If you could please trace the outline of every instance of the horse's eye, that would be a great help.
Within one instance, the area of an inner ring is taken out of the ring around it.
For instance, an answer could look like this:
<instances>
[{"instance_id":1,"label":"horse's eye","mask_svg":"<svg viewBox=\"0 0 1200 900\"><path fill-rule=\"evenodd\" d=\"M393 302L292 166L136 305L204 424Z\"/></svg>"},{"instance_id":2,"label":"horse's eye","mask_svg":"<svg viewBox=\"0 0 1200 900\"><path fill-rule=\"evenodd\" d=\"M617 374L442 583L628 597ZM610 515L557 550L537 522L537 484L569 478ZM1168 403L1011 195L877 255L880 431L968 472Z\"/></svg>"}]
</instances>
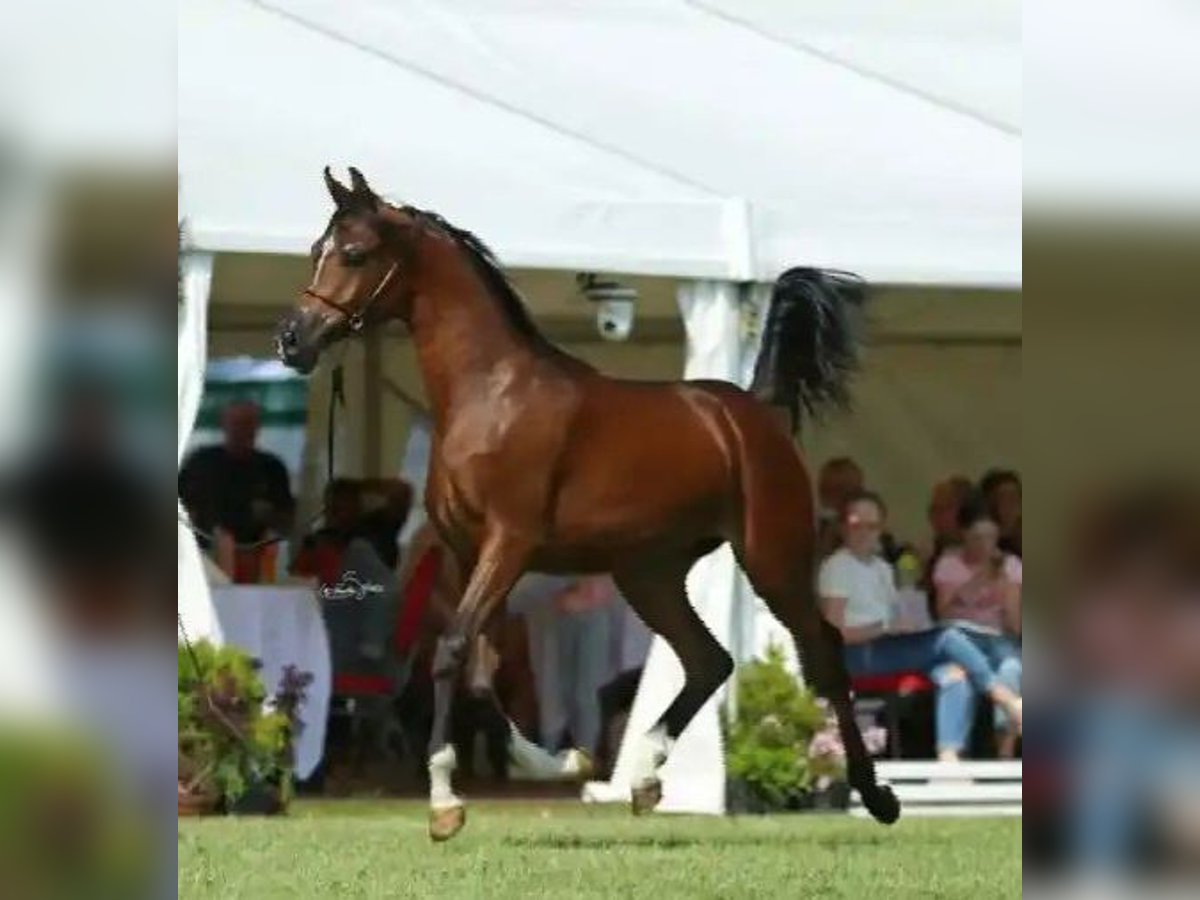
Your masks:
<instances>
[{"instance_id":1,"label":"horse's eye","mask_svg":"<svg viewBox=\"0 0 1200 900\"><path fill-rule=\"evenodd\" d=\"M343 254L344 263L349 266L360 266L366 261L366 253L362 248L355 246L351 246L344 249Z\"/></svg>"}]
</instances>

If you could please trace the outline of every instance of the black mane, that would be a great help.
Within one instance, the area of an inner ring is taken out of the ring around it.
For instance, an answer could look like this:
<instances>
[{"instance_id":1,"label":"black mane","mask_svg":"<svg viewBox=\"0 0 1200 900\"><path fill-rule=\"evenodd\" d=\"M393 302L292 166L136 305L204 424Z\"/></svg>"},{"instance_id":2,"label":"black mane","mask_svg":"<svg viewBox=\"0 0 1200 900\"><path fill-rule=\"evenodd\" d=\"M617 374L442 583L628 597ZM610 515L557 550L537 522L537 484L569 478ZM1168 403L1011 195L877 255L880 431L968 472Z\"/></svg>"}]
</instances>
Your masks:
<instances>
[{"instance_id":1,"label":"black mane","mask_svg":"<svg viewBox=\"0 0 1200 900\"><path fill-rule=\"evenodd\" d=\"M452 225L437 213L404 206L404 211L414 216L420 221L431 224L454 240L463 251L473 267L493 296L498 299L509 321L518 333L532 342L540 349L558 356L566 356L565 352L553 344L539 331L522 299L513 286L493 251L475 234Z\"/></svg>"}]
</instances>

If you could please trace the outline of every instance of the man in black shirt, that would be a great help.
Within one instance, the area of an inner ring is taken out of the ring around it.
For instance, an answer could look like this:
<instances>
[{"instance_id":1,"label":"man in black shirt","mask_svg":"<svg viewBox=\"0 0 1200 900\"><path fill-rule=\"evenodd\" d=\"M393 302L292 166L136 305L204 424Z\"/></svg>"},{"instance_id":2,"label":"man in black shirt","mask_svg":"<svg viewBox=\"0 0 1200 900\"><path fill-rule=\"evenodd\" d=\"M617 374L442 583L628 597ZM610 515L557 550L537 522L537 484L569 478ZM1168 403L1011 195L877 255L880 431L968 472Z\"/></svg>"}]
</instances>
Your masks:
<instances>
[{"instance_id":1,"label":"man in black shirt","mask_svg":"<svg viewBox=\"0 0 1200 900\"><path fill-rule=\"evenodd\" d=\"M259 409L253 402L236 402L225 408L222 420L225 443L196 449L186 460L179 475L179 494L195 526L203 532L210 533L219 528L229 532L236 543L243 544L263 540L269 533L284 534L290 526L295 504L291 493L288 472L279 457L255 447L259 428Z\"/></svg>"}]
</instances>

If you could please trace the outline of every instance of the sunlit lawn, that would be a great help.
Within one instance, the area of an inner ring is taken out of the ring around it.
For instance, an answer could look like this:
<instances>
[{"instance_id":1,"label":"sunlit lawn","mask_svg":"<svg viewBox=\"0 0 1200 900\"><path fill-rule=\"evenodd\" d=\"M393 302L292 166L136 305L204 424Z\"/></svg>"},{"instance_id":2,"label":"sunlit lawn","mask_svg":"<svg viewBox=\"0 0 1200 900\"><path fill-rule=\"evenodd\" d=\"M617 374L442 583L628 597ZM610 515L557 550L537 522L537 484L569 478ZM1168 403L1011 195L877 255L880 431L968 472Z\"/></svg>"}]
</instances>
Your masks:
<instances>
[{"instance_id":1,"label":"sunlit lawn","mask_svg":"<svg viewBox=\"0 0 1200 900\"><path fill-rule=\"evenodd\" d=\"M499 801L473 803L465 832L448 844L432 845L425 835L425 807L419 802L389 800L309 800L296 803L287 817L180 820L179 887L182 898L448 897L463 898L597 897L702 898L796 897L913 898L990 898L1021 896L1021 832L1019 819L906 819L890 829L851 817L811 815L726 818L659 816L634 819L624 809L587 807L571 802L518 803Z\"/></svg>"}]
</instances>

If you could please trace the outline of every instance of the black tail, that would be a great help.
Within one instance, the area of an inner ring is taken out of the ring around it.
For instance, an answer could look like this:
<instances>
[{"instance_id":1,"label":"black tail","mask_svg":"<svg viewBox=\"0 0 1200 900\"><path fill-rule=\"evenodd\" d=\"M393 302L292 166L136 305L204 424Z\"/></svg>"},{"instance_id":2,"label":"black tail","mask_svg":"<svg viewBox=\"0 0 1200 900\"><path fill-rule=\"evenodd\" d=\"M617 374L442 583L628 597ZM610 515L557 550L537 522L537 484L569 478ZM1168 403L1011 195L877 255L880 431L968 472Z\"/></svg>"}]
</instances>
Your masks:
<instances>
[{"instance_id":1,"label":"black tail","mask_svg":"<svg viewBox=\"0 0 1200 900\"><path fill-rule=\"evenodd\" d=\"M849 405L848 379L857 366L862 314L867 296L865 282L856 275L838 271L799 267L783 272L774 286L753 379L751 391L764 402L789 411L793 432L798 427L803 413L814 415L827 405L844 408Z\"/></svg>"}]
</instances>

